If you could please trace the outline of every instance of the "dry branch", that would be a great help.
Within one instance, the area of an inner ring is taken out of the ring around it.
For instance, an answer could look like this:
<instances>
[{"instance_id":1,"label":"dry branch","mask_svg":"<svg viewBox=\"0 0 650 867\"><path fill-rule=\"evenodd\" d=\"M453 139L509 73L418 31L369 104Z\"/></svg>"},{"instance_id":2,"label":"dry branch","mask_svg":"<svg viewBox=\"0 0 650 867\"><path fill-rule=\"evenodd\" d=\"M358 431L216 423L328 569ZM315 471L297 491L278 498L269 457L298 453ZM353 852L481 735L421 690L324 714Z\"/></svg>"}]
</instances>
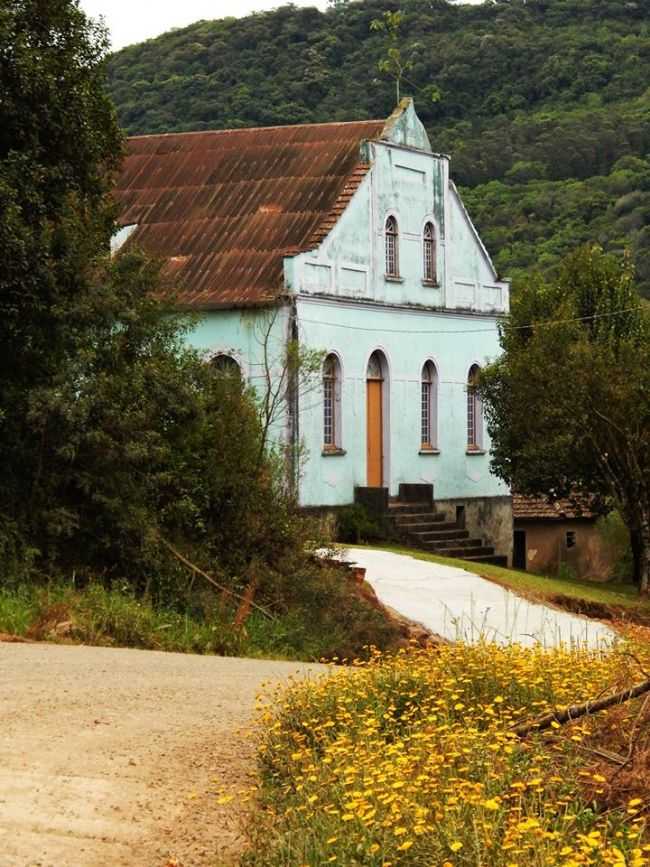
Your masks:
<instances>
[{"instance_id":1,"label":"dry branch","mask_svg":"<svg viewBox=\"0 0 650 867\"><path fill-rule=\"evenodd\" d=\"M267 618L273 622L277 619L266 609L251 600L246 599L245 595L240 594L223 585L218 582L210 575L188 559L170 543L163 538L159 537L162 544L169 552L194 573L201 576L216 588L224 593L250 605L260 612Z\"/></svg>"},{"instance_id":2,"label":"dry branch","mask_svg":"<svg viewBox=\"0 0 650 867\"><path fill-rule=\"evenodd\" d=\"M625 703L633 699L650 692L650 678L639 684L599 700L590 700L581 704L570 706L563 711L551 712L541 716L529 722L516 726L513 731L518 737L523 738L532 732L542 731L551 727L555 723L562 725L617 705Z\"/></svg>"}]
</instances>

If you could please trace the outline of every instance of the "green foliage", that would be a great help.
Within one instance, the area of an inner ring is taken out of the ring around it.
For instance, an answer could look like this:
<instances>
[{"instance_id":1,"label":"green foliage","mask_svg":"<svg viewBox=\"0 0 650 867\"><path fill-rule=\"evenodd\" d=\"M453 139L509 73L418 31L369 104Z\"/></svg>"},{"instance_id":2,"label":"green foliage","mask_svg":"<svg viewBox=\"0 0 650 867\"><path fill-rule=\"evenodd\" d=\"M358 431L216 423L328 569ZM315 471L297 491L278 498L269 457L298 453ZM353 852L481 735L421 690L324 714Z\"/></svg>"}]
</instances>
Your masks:
<instances>
[{"instance_id":1,"label":"green foliage","mask_svg":"<svg viewBox=\"0 0 650 867\"><path fill-rule=\"evenodd\" d=\"M559 498L576 494L608 496L618 504L626 524L639 546L639 578L644 591L650 578L650 398L647 386L650 367L650 316L635 289L633 268L627 258L618 259L596 247L585 246L566 258L557 279L550 283L535 281L521 287L514 300L512 312L501 331L502 357L482 372L480 388L485 403L491 442L493 471L520 492Z\"/></svg>"},{"instance_id":2,"label":"green foliage","mask_svg":"<svg viewBox=\"0 0 650 867\"><path fill-rule=\"evenodd\" d=\"M381 539L383 535L382 528L378 522L372 518L367 509L359 503L347 506L339 510L337 514L337 538L338 542L357 544Z\"/></svg>"},{"instance_id":3,"label":"green foliage","mask_svg":"<svg viewBox=\"0 0 650 867\"><path fill-rule=\"evenodd\" d=\"M301 544L293 509L274 460L268 457L256 403L239 382L226 378L185 345L184 336L194 321L180 318L160 301L159 267L134 250L110 259L108 242L115 227L110 196L111 173L121 160L121 135L104 84L106 37L101 27L90 24L74 0L16 0L0 9L0 114L0 247L3 253L0 283L0 444L3 480L0 490L0 561L6 573L29 577L30 569L127 579L136 588L167 598L179 575L161 541L172 540L201 565L244 584L254 559L271 566L290 548Z\"/></svg>"},{"instance_id":4,"label":"green foliage","mask_svg":"<svg viewBox=\"0 0 650 867\"><path fill-rule=\"evenodd\" d=\"M616 509L600 517L596 524L596 528L609 554L609 558L613 564L611 578L617 581L630 581L634 573L634 566L629 533L621 514Z\"/></svg>"},{"instance_id":5,"label":"green foliage","mask_svg":"<svg viewBox=\"0 0 650 867\"><path fill-rule=\"evenodd\" d=\"M233 605L196 586L192 587L180 576L176 593L157 600L134 592L134 581L119 580L106 587L103 582L92 581L82 588L63 582L51 582L46 585L20 583L10 588L0 585L0 632L37 639L110 646L122 646L190 653L279 657L310 660L362 657L366 645L389 648L398 637L398 630L383 615L355 593L343 570L327 567L315 561L302 560L272 622L254 610L241 628L233 625Z\"/></svg>"},{"instance_id":6,"label":"green foliage","mask_svg":"<svg viewBox=\"0 0 650 867\"><path fill-rule=\"evenodd\" d=\"M115 228L110 193L111 174L121 160L121 136L104 84L105 33L87 21L75 0L16 0L0 9L0 250L0 449L3 478L0 501L0 622L13 631L36 630L35 637L48 637L67 614L66 637L82 641L201 652L242 653L268 647L293 655L323 655L390 637L391 629L381 614L353 595L339 570L331 574L310 560L304 549L306 528L297 516L280 457L273 454L266 437L293 387L306 388L323 361L317 353L304 353L291 341L281 362L282 376L270 378L277 361L265 352L268 387L260 403L237 377L228 376L185 345L184 336L196 323L162 302L159 266L134 249L110 258L109 241ZM274 614L271 628L233 602L248 587ZM72 575L78 587L38 586L44 575ZM200 571L216 577L223 594L219 598ZM256 645L236 622L246 621L259 640Z\"/></svg>"},{"instance_id":7,"label":"green foliage","mask_svg":"<svg viewBox=\"0 0 650 867\"><path fill-rule=\"evenodd\" d=\"M574 582L576 579L576 574L575 569L566 562L563 562L559 564L557 571L557 577L559 581L564 582Z\"/></svg>"},{"instance_id":8,"label":"green foliage","mask_svg":"<svg viewBox=\"0 0 650 867\"><path fill-rule=\"evenodd\" d=\"M326 12L288 5L242 18L205 21L121 51L110 59L110 87L124 128L135 133L349 120L387 116L394 107L395 60L408 62L407 81L436 151L452 154L452 170L500 272L516 277L536 266L550 273L569 250L585 241L597 241L613 251L632 248L641 293L650 296L650 122L650 96L644 71L650 57L650 26L645 3L626 3L621 0L539 0L457 5L438 0L361 0L332 3ZM391 21L399 14L398 56L387 57L387 31L372 24ZM379 64L388 62L390 75L374 78ZM436 82L435 103L425 92Z\"/></svg>"},{"instance_id":9,"label":"green foliage","mask_svg":"<svg viewBox=\"0 0 650 867\"><path fill-rule=\"evenodd\" d=\"M400 37L400 31L403 20L403 14L399 10L394 12L390 11L384 12L381 18L373 19L370 24L370 30L384 34L385 42L385 54L379 61L377 65L379 72L394 79L396 86L396 102L399 103L401 95L401 83L406 73L413 68L413 60L405 54Z\"/></svg>"}]
</instances>

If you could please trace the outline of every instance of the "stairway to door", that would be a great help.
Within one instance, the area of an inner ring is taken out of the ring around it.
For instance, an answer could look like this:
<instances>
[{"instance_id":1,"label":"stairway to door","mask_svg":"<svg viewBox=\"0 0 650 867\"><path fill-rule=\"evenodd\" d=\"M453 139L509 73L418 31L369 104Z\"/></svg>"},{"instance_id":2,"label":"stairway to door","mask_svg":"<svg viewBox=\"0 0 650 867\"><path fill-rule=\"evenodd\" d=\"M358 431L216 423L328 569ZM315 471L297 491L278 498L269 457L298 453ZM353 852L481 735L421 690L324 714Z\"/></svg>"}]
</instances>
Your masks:
<instances>
[{"instance_id":1,"label":"stairway to door","mask_svg":"<svg viewBox=\"0 0 650 867\"><path fill-rule=\"evenodd\" d=\"M428 502L414 502L397 498L390 498L388 506L388 518L397 537L408 545L442 556L503 566L508 566L507 557L495 553L495 549L481 538L476 536L472 537L459 520L448 521L445 514L436 510L435 505Z\"/></svg>"}]
</instances>

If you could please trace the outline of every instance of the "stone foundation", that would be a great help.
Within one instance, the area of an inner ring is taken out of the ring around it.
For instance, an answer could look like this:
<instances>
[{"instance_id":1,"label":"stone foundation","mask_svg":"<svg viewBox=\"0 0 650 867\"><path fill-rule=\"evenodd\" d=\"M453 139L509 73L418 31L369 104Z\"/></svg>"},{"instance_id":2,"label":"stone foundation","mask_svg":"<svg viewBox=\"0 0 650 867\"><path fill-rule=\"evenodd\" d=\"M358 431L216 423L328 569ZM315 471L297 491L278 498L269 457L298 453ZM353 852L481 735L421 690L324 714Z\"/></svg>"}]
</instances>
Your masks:
<instances>
[{"instance_id":1,"label":"stone foundation","mask_svg":"<svg viewBox=\"0 0 650 867\"><path fill-rule=\"evenodd\" d=\"M461 498L444 500L435 499L435 510L445 513L446 520L453 521L458 520L460 526L469 531L471 537L482 537L485 543L494 547L496 554L507 557L509 566L512 562L513 530L512 499L510 496L494 497Z\"/></svg>"}]
</instances>

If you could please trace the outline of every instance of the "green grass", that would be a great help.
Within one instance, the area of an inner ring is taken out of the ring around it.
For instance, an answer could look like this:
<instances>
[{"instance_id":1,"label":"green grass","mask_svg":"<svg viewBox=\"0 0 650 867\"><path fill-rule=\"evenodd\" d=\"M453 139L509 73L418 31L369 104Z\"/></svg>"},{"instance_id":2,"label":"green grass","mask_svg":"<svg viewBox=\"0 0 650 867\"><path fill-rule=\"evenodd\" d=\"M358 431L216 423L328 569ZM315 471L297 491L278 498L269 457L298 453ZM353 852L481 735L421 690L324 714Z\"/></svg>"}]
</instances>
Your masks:
<instances>
[{"instance_id":1,"label":"green grass","mask_svg":"<svg viewBox=\"0 0 650 867\"><path fill-rule=\"evenodd\" d=\"M62 581L41 584L0 587L0 632L35 640L56 641L103 646L117 646L188 653L315 661L325 658L352 658L362 655L366 646L390 647L399 636L399 627L351 590L351 584L341 573L320 569L313 574L318 580L300 582L298 575L294 580L295 594L270 620L254 609L240 629L233 625L236 606L223 607L219 598L209 592L198 594L181 610L155 605L151 599L138 597L124 585L109 589L97 582L80 589Z\"/></svg>"},{"instance_id":2,"label":"green grass","mask_svg":"<svg viewBox=\"0 0 650 867\"><path fill-rule=\"evenodd\" d=\"M632 584L612 582L599 583L574 579L551 577L471 561L442 557L407 547L371 545L358 547L379 548L395 553L411 556L417 559L464 569L506 587L522 595L548 599L560 595L587 602L610 606L622 607L650 617L650 600L639 596L637 588Z\"/></svg>"}]
</instances>

